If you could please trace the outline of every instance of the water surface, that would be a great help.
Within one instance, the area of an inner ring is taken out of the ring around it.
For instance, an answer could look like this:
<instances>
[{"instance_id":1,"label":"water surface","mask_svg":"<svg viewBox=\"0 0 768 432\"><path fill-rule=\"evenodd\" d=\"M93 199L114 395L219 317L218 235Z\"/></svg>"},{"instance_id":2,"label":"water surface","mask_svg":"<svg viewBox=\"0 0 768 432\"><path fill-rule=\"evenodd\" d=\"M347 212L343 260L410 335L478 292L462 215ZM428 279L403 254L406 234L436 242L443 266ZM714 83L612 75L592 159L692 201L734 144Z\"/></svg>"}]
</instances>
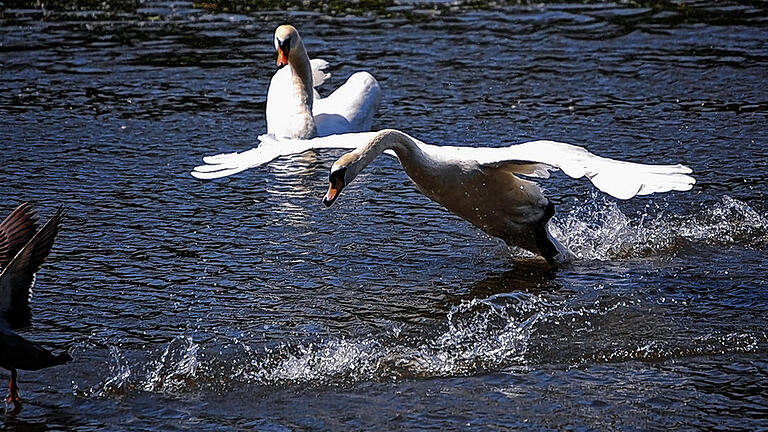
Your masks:
<instances>
[{"instance_id":1,"label":"water surface","mask_svg":"<svg viewBox=\"0 0 768 432\"><path fill-rule=\"evenodd\" d=\"M58 368L20 374L25 409L1 427L8 430L478 430L536 429L625 430L672 428L754 430L768 428L768 290L765 275L768 240L768 86L768 18L760 6L700 2L657 9L609 4L546 4L425 12L416 7L376 13L326 15L313 12L209 12L184 2L142 4L138 10L57 12L5 8L0 19L0 189L3 215L22 201L33 199L44 219L61 203L69 215L47 264L39 274L32 302L35 322L22 335L58 350L69 349L75 361ZM693 168L698 182L693 190L619 202L595 192L590 183L558 175L541 183L558 208L552 231L580 257L572 267L557 272L487 236L419 194L394 160L378 159L328 211L321 204L330 165L341 152L327 152L205 183L187 174L205 155L249 149L263 131L267 84L274 70L272 30L287 21L299 27L311 56L329 60L333 75L325 93L356 70L367 70L380 80L385 95L374 128L396 127L433 144L501 146L537 138L580 144L603 156L653 163L685 163Z\"/></svg>"}]
</instances>

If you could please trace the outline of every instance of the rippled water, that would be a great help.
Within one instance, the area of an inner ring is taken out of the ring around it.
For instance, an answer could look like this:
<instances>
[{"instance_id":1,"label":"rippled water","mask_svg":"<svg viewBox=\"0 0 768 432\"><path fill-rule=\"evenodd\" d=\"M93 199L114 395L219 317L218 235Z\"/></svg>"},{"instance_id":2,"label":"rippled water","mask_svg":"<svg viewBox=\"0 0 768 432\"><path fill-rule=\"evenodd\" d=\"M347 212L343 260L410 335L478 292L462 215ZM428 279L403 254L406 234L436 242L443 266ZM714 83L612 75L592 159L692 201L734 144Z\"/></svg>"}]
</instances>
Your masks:
<instances>
[{"instance_id":1,"label":"rippled water","mask_svg":"<svg viewBox=\"0 0 768 432\"><path fill-rule=\"evenodd\" d=\"M298 430L441 429L445 430L722 428L752 430L768 428L768 287L766 283L768 236L768 19L762 5L675 3L650 8L609 4L411 10L331 16L304 12L215 13L176 2L143 4L137 11L43 12L5 8L0 19L0 189L3 215L23 200L35 199L41 218L63 203L69 213L48 263L39 274L33 302L34 323L23 335L57 349L70 349L75 361L61 367L20 374L24 412L5 419L3 430ZM329 166L338 154L323 153L212 182L197 181L188 174L202 156L250 148L265 129L265 97L274 62L271 31L283 21L299 26L311 55L331 61L334 87L355 70L366 69L380 80L385 94L375 128L397 127L429 143L489 146L546 138L582 145L601 155L654 163L682 162L693 167L698 182L693 191L618 202L594 192L589 183L557 176L543 183L558 208L552 231L580 257L573 267L556 272L472 228L419 194L392 159L377 160L329 211L321 206Z\"/></svg>"}]
</instances>

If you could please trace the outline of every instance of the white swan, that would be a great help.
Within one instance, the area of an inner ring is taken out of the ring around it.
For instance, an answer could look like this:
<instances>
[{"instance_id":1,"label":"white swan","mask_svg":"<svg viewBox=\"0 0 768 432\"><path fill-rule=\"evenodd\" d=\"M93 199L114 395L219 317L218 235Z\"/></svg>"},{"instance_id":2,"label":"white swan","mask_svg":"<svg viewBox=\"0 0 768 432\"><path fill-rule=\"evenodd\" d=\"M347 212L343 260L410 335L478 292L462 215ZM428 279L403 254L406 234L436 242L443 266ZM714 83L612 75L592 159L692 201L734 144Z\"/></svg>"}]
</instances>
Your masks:
<instances>
[{"instance_id":1,"label":"white swan","mask_svg":"<svg viewBox=\"0 0 768 432\"><path fill-rule=\"evenodd\" d=\"M346 82L326 98L322 98L314 89L331 75L325 72L328 65L327 61L316 59L310 61L299 33L292 25L281 25L275 31L274 42L277 53L277 65L282 68L276 72L270 83L266 105L267 133L280 137L304 139L342 133L368 131L380 103L381 91L379 84L369 72L355 72Z\"/></svg>"},{"instance_id":2,"label":"white swan","mask_svg":"<svg viewBox=\"0 0 768 432\"><path fill-rule=\"evenodd\" d=\"M546 225L554 213L554 207L535 183L522 179L518 175L548 179L550 170L559 169L572 178L587 177L597 188L619 199L628 199L635 196L674 190L687 191L695 184L691 169L683 165L648 165L614 160L594 155L582 147L551 141L536 141L499 148L487 148L428 145L396 130L375 132L336 135L308 140L277 140L269 136L262 136L260 146L242 153L225 154L203 158L207 165L197 166L191 174L197 178L210 179L228 176L252 167L263 165L279 157L323 148L351 148L355 149L337 160L331 169L329 190L323 201L327 207L333 204L345 186L382 152L396 155L407 174L423 194L475 225L491 236L500 238L508 244L520 247L541 255L551 263L561 263L569 260L572 255L549 234Z\"/></svg>"}]
</instances>

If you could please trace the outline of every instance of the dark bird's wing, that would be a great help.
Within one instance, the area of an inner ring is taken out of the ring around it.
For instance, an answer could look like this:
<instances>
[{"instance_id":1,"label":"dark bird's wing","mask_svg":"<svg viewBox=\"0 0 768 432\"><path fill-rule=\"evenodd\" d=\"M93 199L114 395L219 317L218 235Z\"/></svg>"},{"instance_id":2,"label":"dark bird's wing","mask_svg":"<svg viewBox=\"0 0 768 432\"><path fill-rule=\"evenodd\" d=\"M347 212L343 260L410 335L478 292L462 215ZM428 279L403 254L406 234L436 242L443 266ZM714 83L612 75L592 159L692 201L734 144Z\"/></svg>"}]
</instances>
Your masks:
<instances>
[{"instance_id":1,"label":"dark bird's wing","mask_svg":"<svg viewBox=\"0 0 768 432\"><path fill-rule=\"evenodd\" d=\"M0 225L0 271L5 268L21 249L25 245L26 245L35 233L37 226L34 219L35 214L29 201L20 205L6 217Z\"/></svg>"},{"instance_id":2,"label":"dark bird's wing","mask_svg":"<svg viewBox=\"0 0 768 432\"><path fill-rule=\"evenodd\" d=\"M29 325L31 314L29 306L29 300L31 288L34 282L34 275L39 270L50 251L60 227L61 220L63 216L63 211L60 207L55 214L46 223L22 248L13 258L0 275L0 324L12 329L23 327Z\"/></svg>"}]
</instances>

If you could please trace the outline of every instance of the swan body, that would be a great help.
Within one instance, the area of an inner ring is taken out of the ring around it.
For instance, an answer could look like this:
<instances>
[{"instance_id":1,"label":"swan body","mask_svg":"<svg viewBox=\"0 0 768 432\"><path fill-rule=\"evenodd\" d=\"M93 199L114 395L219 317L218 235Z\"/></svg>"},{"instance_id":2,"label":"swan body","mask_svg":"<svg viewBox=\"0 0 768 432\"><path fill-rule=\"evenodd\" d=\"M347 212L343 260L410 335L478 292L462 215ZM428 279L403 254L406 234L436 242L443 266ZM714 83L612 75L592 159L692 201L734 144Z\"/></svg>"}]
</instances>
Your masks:
<instances>
[{"instance_id":1,"label":"swan body","mask_svg":"<svg viewBox=\"0 0 768 432\"><path fill-rule=\"evenodd\" d=\"M292 25L282 25L276 29L274 40L276 50L278 54L277 65L281 67L272 78L268 91L266 109L267 133L280 137L305 139L342 133L369 131L373 118L380 104L381 94L380 85L369 72L355 72L345 83L327 97L322 98L315 89L331 76L326 71L328 64L325 60L315 59L310 61L299 33Z\"/></svg>"},{"instance_id":2,"label":"swan body","mask_svg":"<svg viewBox=\"0 0 768 432\"><path fill-rule=\"evenodd\" d=\"M340 157L331 168L329 189L323 201L327 207L333 204L345 186L379 155L387 150L394 150L405 172L423 194L492 236L502 239L510 246L517 246L542 256L551 264L560 264L571 260L573 255L548 232L547 225L554 212L554 205L545 197L537 184L517 175L548 178L550 169L559 168L572 178L586 176L600 189L619 199L627 199L633 196L673 190L689 190L696 181L687 175L692 170L682 165L645 165L603 158L592 154L580 147L549 141L535 141L505 148L442 147L423 144L398 130L384 130L375 135L368 143Z\"/></svg>"},{"instance_id":3,"label":"swan body","mask_svg":"<svg viewBox=\"0 0 768 432\"><path fill-rule=\"evenodd\" d=\"M353 149L336 161L331 169L329 190L323 202L329 206L335 202L341 190L381 153L396 155L406 173L422 193L490 235L543 256L552 263L570 260L570 253L549 234L546 225L554 213L554 207L534 182L518 177L548 178L550 171L557 169L574 178L586 177L601 191L620 199L674 190L687 192L695 183L691 169L683 165L649 165L615 160L598 156L579 146L544 140L497 148L429 145L396 130L336 135L308 140L289 140L261 135L259 146L248 151L207 157L203 159L206 164L195 168L191 175L203 179L220 178L268 163L279 157L314 150L333 148Z\"/></svg>"},{"instance_id":4,"label":"swan body","mask_svg":"<svg viewBox=\"0 0 768 432\"><path fill-rule=\"evenodd\" d=\"M0 296L0 366L12 372L9 384L10 395L7 400L14 404L13 413L21 410L17 381L17 369L32 370L63 364L72 358L66 353L55 355L41 346L22 337L13 331L29 325L31 314L29 306L30 292L35 280L35 274L40 268L50 251L59 229L63 213L61 207L41 229L37 232L33 212L29 203L24 203L15 209L0 225Z\"/></svg>"}]
</instances>

